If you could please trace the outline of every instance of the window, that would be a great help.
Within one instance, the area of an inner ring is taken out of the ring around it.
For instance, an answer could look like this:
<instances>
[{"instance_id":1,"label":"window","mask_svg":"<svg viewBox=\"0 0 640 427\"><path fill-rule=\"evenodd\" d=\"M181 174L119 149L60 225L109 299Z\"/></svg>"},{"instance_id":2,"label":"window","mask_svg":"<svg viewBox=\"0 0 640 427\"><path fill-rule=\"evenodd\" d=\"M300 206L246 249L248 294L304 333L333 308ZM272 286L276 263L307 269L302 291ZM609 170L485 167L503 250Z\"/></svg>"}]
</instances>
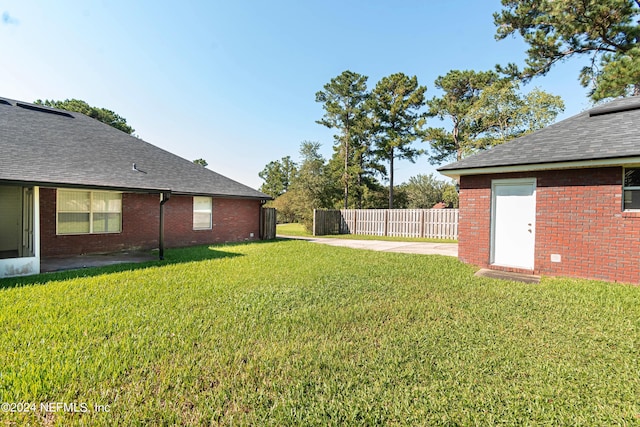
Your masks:
<instances>
[{"instance_id":1,"label":"window","mask_svg":"<svg viewBox=\"0 0 640 427\"><path fill-rule=\"evenodd\" d=\"M624 196L624 210L640 210L640 168L626 168L624 172L623 194Z\"/></svg>"},{"instance_id":2,"label":"window","mask_svg":"<svg viewBox=\"0 0 640 427\"><path fill-rule=\"evenodd\" d=\"M212 228L212 197L193 197L193 230L207 230Z\"/></svg>"},{"instance_id":3,"label":"window","mask_svg":"<svg viewBox=\"0 0 640 427\"><path fill-rule=\"evenodd\" d=\"M122 194L117 192L93 191L59 190L57 192L57 234L79 234L102 233L121 233L122 203Z\"/></svg>"}]
</instances>

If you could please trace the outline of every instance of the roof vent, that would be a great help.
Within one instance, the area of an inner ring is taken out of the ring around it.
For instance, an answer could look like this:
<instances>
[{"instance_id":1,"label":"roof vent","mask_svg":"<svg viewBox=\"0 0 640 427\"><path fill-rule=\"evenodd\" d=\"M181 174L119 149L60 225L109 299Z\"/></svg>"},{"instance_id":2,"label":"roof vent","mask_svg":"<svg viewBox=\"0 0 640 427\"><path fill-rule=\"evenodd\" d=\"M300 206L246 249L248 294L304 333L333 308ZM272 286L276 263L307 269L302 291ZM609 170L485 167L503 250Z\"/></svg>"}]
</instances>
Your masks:
<instances>
[{"instance_id":1,"label":"roof vent","mask_svg":"<svg viewBox=\"0 0 640 427\"><path fill-rule=\"evenodd\" d=\"M619 105L613 106L605 105L601 107L593 108L595 109L590 110L589 115L591 117L597 116L617 113L622 112L636 110L640 109L640 100L632 103L628 103L625 105Z\"/></svg>"},{"instance_id":2,"label":"roof vent","mask_svg":"<svg viewBox=\"0 0 640 427\"><path fill-rule=\"evenodd\" d=\"M4 105L8 105L11 106L11 103L3 99L0 99L0 104Z\"/></svg>"},{"instance_id":3,"label":"roof vent","mask_svg":"<svg viewBox=\"0 0 640 427\"><path fill-rule=\"evenodd\" d=\"M138 168L136 163L133 163L132 166L132 170L138 172L145 174L147 174L148 173Z\"/></svg>"},{"instance_id":4,"label":"roof vent","mask_svg":"<svg viewBox=\"0 0 640 427\"><path fill-rule=\"evenodd\" d=\"M58 110L45 108L30 104L26 104L17 102L16 106L26 109L45 113L62 116L72 118L74 117L70 114L66 112Z\"/></svg>"}]
</instances>

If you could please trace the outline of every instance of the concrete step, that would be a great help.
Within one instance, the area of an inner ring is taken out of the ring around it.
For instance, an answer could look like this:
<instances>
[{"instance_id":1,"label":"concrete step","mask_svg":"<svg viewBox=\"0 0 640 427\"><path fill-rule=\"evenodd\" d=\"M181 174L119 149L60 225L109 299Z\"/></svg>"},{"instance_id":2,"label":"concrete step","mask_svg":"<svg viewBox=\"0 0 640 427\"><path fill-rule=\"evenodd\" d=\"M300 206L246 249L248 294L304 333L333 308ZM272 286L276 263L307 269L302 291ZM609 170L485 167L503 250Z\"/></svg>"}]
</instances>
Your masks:
<instances>
[{"instance_id":1,"label":"concrete step","mask_svg":"<svg viewBox=\"0 0 640 427\"><path fill-rule=\"evenodd\" d=\"M527 283L536 283L536 284L540 282L540 276L526 274L520 273L508 272L496 270L488 269L481 269L475 273L475 276L480 277L485 277L504 280L517 281Z\"/></svg>"}]
</instances>

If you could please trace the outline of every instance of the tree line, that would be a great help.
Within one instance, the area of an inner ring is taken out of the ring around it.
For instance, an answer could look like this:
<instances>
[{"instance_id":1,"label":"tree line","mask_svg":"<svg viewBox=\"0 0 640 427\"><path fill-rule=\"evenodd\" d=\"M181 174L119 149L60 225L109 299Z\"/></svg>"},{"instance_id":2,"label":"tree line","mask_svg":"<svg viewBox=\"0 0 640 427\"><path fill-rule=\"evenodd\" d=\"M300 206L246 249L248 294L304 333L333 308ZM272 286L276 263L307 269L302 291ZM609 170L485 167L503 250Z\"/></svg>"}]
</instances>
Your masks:
<instances>
[{"instance_id":1,"label":"tree line","mask_svg":"<svg viewBox=\"0 0 640 427\"><path fill-rule=\"evenodd\" d=\"M362 208L397 207L429 207L441 200L450 206L457 206L457 196L453 183L441 181L432 175L418 175L397 187L394 175L396 159L414 161L425 154L433 165L456 160L541 128L553 122L563 107L562 99L536 88L523 95L520 86L550 72L555 64L577 57L586 58L587 65L579 72L579 82L589 89L589 97L595 102L617 97L640 95L640 0L502 0L503 9L493 15L497 41L512 36L522 38L528 46L524 68L512 63L497 66L491 71L452 70L436 79L433 86L441 92L441 96L425 99L426 87L418 84L417 77L398 73L382 78L370 91L367 87L368 77L348 70L335 77L316 93L315 101L322 104L324 113L317 123L334 130L333 156L325 160L319 151L319 142L301 142L299 163L292 161L290 156L269 163L258 175L265 181L260 190L274 197L281 216L289 215L289 220L309 220L312 208L358 207ZM124 118L110 110L91 106L77 98L63 101L38 100L34 103L83 113L129 134L135 131ZM426 127L427 119L440 120L444 126ZM194 163L206 166L206 160L196 159ZM417 148L415 142L424 143Z\"/></svg>"},{"instance_id":2,"label":"tree line","mask_svg":"<svg viewBox=\"0 0 640 427\"><path fill-rule=\"evenodd\" d=\"M518 35L528 44L526 67L520 68L515 64L497 65L493 71L452 70L436 79L433 85L442 95L426 99L426 86L419 85L417 77L398 73L382 78L370 91L367 87L368 77L348 70L333 78L316 93L315 101L322 104L324 115L316 122L334 131L333 154L329 160L319 154L319 143L306 141L300 147L301 160L299 166L288 156L269 163L258 175L265 181L260 190L275 197L273 204L292 219L305 221L313 208L344 208L415 207L432 201L426 195L437 194L439 200L454 206L457 202L452 183L441 182L432 175L420 175L397 187L394 177L395 161L401 159L413 161L425 154L433 165L454 161L542 128L552 123L565 106L561 98L537 88L522 94L520 87L538 76L544 76L559 62L575 57L587 58L589 64L580 71L579 79L594 102L622 96L640 95L640 0L502 0L503 9L493 15L497 40ZM427 119L441 120L442 126L427 126ZM417 148L415 142L425 143Z\"/></svg>"},{"instance_id":3,"label":"tree line","mask_svg":"<svg viewBox=\"0 0 640 427\"><path fill-rule=\"evenodd\" d=\"M457 196L452 182L439 181L432 175L418 175L398 187L394 181L395 160L402 159L414 162L420 156L427 155L433 164L459 159L469 154L507 141L518 136L537 130L553 122L565 106L560 98L538 89L522 95L517 80L492 71L453 70L435 80L435 86L443 92L441 96L425 99L426 87L419 84L417 77L398 73L382 78L371 91L367 89L367 76L346 70L326 84L314 99L323 105L324 115L316 122L335 131L332 157L325 160L319 152L320 143L304 141L300 147L301 164L297 164L288 156L270 163L258 174L264 181L261 190L275 198L274 206L278 207L281 215L296 220L308 221L312 208L430 208L438 202L457 207ZM427 118L435 118L447 123L449 127L426 127ZM429 147L416 147L414 142L427 142Z\"/></svg>"},{"instance_id":4,"label":"tree line","mask_svg":"<svg viewBox=\"0 0 640 427\"><path fill-rule=\"evenodd\" d=\"M259 175L264 178L268 176L260 190L276 197L269 205L278 209L278 214L280 222L300 222L310 227L313 221L312 212L314 208L341 208L343 189L340 179L342 171L340 162L336 162L336 155L327 161L319 151L321 146L318 142L302 141L300 148L301 163L293 162L290 155L269 163ZM458 195L453 182L445 182L430 174L411 177L408 181L396 187L394 203L395 208L430 208L441 201L448 207L458 207ZM389 193L389 187L382 185L378 180L370 180L359 195L361 206L349 204L348 208L374 208L385 207ZM357 200L353 194L351 201Z\"/></svg>"}]
</instances>

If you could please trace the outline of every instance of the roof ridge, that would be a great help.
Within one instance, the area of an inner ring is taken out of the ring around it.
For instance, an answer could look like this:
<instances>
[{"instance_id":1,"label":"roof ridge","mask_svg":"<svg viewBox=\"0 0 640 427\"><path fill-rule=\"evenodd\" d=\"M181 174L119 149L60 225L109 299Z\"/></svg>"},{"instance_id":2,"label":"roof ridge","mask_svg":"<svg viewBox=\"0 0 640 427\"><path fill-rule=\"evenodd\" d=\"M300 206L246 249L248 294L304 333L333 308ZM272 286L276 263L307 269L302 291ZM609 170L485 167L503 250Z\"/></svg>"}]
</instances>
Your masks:
<instances>
[{"instance_id":1,"label":"roof ridge","mask_svg":"<svg viewBox=\"0 0 640 427\"><path fill-rule=\"evenodd\" d=\"M68 111L66 110L57 109L45 106L41 106L39 105L20 102L16 102L16 107L18 107L30 110L44 113L49 114L53 114L66 117L73 118L75 117Z\"/></svg>"},{"instance_id":2,"label":"roof ridge","mask_svg":"<svg viewBox=\"0 0 640 427\"><path fill-rule=\"evenodd\" d=\"M610 103L599 106L589 110L589 116L591 117L622 112L635 110L640 109L640 99L633 99L626 103L612 102L614 105ZM621 98L625 100L629 99L634 97L628 98Z\"/></svg>"}]
</instances>

